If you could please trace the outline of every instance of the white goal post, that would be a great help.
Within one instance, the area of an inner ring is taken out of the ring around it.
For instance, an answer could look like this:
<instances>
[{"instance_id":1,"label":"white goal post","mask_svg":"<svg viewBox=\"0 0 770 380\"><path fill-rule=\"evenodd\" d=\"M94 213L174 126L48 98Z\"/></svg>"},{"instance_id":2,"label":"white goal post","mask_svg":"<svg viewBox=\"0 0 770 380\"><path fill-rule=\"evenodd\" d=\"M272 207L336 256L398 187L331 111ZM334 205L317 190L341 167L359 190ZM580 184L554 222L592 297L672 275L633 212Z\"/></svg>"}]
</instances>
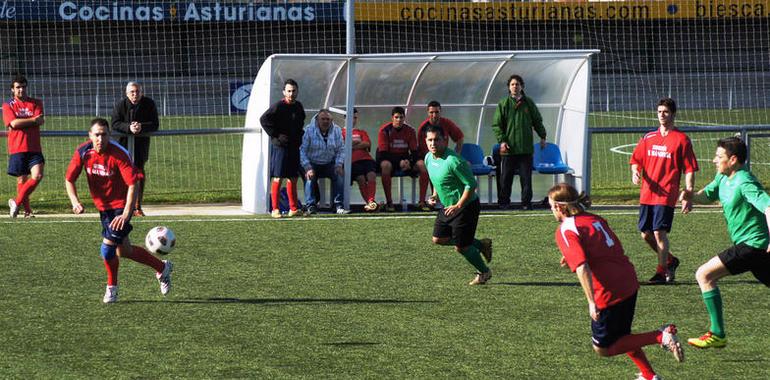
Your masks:
<instances>
[{"instance_id":1,"label":"white goal post","mask_svg":"<svg viewBox=\"0 0 770 380\"><path fill-rule=\"evenodd\" d=\"M359 110L359 127L367 131L374 146L379 126L389 119L391 107L401 106L407 109L407 122L415 128L425 117L425 107L430 100L438 100L442 105L442 115L454 120L463 130L466 142L478 143L488 155L495 141L490 126L497 103L507 94L507 81L511 74L521 75L526 82L525 93L534 99L543 116L549 140L559 145L565 162L574 170L566 179L582 191L588 163L586 138L591 72L591 58L598 50L549 50L545 51L496 51L352 55L336 54L309 55L305 54L279 54L270 56L262 65L254 82L245 120L245 128L261 130L259 118L271 104L281 99L282 82L291 77L299 83L299 99L305 107L308 121L319 109L332 107L345 110L347 104L354 104ZM268 213L270 206L268 169L270 138L264 133L246 133L243 140L242 175L242 206L245 211L256 213ZM533 177L534 199L542 198L556 180L553 175ZM355 100L348 103L346 87L347 70L354 66ZM338 125L344 125L344 121L337 120Z\"/></svg>"}]
</instances>

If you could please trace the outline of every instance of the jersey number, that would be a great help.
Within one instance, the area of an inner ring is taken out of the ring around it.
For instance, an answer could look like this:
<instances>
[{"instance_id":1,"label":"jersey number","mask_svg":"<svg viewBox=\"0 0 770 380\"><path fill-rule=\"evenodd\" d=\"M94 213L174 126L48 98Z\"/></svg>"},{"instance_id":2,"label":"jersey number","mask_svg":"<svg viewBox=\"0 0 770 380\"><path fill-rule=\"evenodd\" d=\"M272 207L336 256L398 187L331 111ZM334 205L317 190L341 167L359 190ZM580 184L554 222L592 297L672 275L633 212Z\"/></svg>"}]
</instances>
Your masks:
<instances>
[{"instance_id":1,"label":"jersey number","mask_svg":"<svg viewBox=\"0 0 770 380\"><path fill-rule=\"evenodd\" d=\"M605 238L605 242L608 247L612 247L616 244L615 243L603 226L599 221L592 223L593 227L597 230L601 231Z\"/></svg>"}]
</instances>

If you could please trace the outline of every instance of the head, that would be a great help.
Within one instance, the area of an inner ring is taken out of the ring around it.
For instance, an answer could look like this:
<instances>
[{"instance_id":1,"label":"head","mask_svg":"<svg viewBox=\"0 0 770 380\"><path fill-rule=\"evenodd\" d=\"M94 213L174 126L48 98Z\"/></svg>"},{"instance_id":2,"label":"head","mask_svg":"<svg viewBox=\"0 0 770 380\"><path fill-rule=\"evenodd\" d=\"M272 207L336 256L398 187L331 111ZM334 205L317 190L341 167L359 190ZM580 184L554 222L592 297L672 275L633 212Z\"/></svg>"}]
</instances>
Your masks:
<instances>
[{"instance_id":1,"label":"head","mask_svg":"<svg viewBox=\"0 0 770 380\"><path fill-rule=\"evenodd\" d=\"M13 97L19 99L26 97L26 91L28 83L26 78L21 75L17 75L12 79L10 87Z\"/></svg>"},{"instance_id":2,"label":"head","mask_svg":"<svg viewBox=\"0 0 770 380\"><path fill-rule=\"evenodd\" d=\"M296 81L292 79L287 79L284 83L283 89L282 94L283 92L284 100L288 103L293 103L296 99L298 95L298 85Z\"/></svg>"},{"instance_id":3,"label":"head","mask_svg":"<svg viewBox=\"0 0 770 380\"><path fill-rule=\"evenodd\" d=\"M394 127L399 128L403 125L405 118L405 110L403 107L397 106L392 109L391 114L391 120Z\"/></svg>"},{"instance_id":4,"label":"head","mask_svg":"<svg viewBox=\"0 0 770 380\"><path fill-rule=\"evenodd\" d=\"M444 130L440 127L435 125L428 125L425 130L426 136L426 144L428 148L429 152L436 156L440 156L443 155L448 145Z\"/></svg>"},{"instance_id":5,"label":"head","mask_svg":"<svg viewBox=\"0 0 770 380\"><path fill-rule=\"evenodd\" d=\"M740 139L736 137L729 137L718 140L715 156L712 162L716 165L717 172L728 176L732 174L744 165L747 155L747 148L744 142Z\"/></svg>"},{"instance_id":6,"label":"head","mask_svg":"<svg viewBox=\"0 0 770 380\"><path fill-rule=\"evenodd\" d=\"M358 109L354 107L353 112L353 120L352 125L355 127L357 125L359 117L359 113Z\"/></svg>"},{"instance_id":7,"label":"head","mask_svg":"<svg viewBox=\"0 0 770 380\"><path fill-rule=\"evenodd\" d=\"M432 100L434 101L429 102L427 106L428 115L430 123L436 125L434 124L438 124L440 117L441 109L441 105L438 101Z\"/></svg>"},{"instance_id":8,"label":"head","mask_svg":"<svg viewBox=\"0 0 770 380\"><path fill-rule=\"evenodd\" d=\"M523 90L525 85L523 79L520 75L514 74L509 77L507 84L509 92L511 96L518 97L523 94Z\"/></svg>"},{"instance_id":9,"label":"head","mask_svg":"<svg viewBox=\"0 0 770 380\"><path fill-rule=\"evenodd\" d=\"M568 184L564 183L559 183L551 188L548 193L548 199L553 215L557 221L561 221L566 218L582 213L587 208L591 206L591 199L583 193L579 193L575 188Z\"/></svg>"},{"instance_id":10,"label":"head","mask_svg":"<svg viewBox=\"0 0 770 380\"><path fill-rule=\"evenodd\" d=\"M674 100L670 98L664 98L660 99L657 105L657 115L660 125L667 127L673 126L676 113L676 104Z\"/></svg>"},{"instance_id":11,"label":"head","mask_svg":"<svg viewBox=\"0 0 770 380\"><path fill-rule=\"evenodd\" d=\"M105 150L110 143L110 133L109 124L107 120L102 118L96 118L91 121L91 126L89 130L89 138L91 141L95 150L100 153Z\"/></svg>"},{"instance_id":12,"label":"head","mask_svg":"<svg viewBox=\"0 0 770 380\"><path fill-rule=\"evenodd\" d=\"M316 117L316 124L320 130L325 131L329 129L332 125L332 115L328 109L320 109Z\"/></svg>"},{"instance_id":13,"label":"head","mask_svg":"<svg viewBox=\"0 0 770 380\"><path fill-rule=\"evenodd\" d=\"M126 86L125 91L126 96L130 102L130 103L135 104L139 102L143 95L142 89L141 85L137 82L128 82Z\"/></svg>"}]
</instances>

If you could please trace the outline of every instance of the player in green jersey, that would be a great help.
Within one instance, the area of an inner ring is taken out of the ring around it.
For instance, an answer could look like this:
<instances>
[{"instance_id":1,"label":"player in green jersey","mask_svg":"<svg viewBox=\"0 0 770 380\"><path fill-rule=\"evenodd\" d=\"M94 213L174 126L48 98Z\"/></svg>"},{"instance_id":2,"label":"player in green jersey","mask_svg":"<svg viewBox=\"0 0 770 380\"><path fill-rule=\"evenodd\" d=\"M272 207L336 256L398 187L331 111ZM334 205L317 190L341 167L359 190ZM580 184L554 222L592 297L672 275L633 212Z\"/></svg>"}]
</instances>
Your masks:
<instances>
[{"instance_id":1,"label":"player in green jersey","mask_svg":"<svg viewBox=\"0 0 770 380\"><path fill-rule=\"evenodd\" d=\"M722 300L717 281L724 277L750 271L761 282L770 288L770 253L768 249L770 234L768 227L770 223L770 197L757 179L744 166L747 155L747 148L743 141L734 137L719 140L713 162L716 166L717 173L713 181L694 195L694 201L700 203L719 200L722 205L729 234L734 245L715 256L697 269L696 276L710 319L710 330L700 337L688 339L690 345L700 348L718 348L725 347L727 343L724 326Z\"/></svg>"},{"instance_id":2,"label":"player in green jersey","mask_svg":"<svg viewBox=\"0 0 770 380\"><path fill-rule=\"evenodd\" d=\"M436 206L439 200L443 208L439 208L434 226L433 236L432 240L434 244L455 246L455 250L463 256L477 271L476 276L468 285L483 285L491 278L492 272L486 264L492 260L492 239L476 239L475 235L480 212L480 202L475 191L478 185L467 161L452 150L447 149L448 144L446 135L441 127L431 125L426 127L426 143L429 151L425 156L424 161L433 187L433 192L429 200L430 206Z\"/></svg>"}]
</instances>

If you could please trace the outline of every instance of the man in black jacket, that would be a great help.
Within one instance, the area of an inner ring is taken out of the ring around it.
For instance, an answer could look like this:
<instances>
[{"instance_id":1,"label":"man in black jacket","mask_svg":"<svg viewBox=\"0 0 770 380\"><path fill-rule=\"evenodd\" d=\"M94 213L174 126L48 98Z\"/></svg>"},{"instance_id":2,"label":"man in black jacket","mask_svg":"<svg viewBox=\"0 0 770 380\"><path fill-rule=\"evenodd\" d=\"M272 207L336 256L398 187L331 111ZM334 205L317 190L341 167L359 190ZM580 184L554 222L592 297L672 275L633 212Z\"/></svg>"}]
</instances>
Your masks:
<instances>
[{"instance_id":1,"label":"man in black jacket","mask_svg":"<svg viewBox=\"0 0 770 380\"><path fill-rule=\"evenodd\" d=\"M143 96L142 87L138 82L129 82L126 86L126 97L115 104L112 114L111 126L113 131L118 131L128 135L138 135L157 131L159 127L159 121L157 109L155 103L151 98ZM146 175L144 167L149 155L150 138L146 136L134 136L133 161L138 170L138 180L136 184L136 198L134 216L144 216L141 206L146 182ZM128 148L128 136L120 137L119 143L124 147Z\"/></svg>"}]
</instances>

